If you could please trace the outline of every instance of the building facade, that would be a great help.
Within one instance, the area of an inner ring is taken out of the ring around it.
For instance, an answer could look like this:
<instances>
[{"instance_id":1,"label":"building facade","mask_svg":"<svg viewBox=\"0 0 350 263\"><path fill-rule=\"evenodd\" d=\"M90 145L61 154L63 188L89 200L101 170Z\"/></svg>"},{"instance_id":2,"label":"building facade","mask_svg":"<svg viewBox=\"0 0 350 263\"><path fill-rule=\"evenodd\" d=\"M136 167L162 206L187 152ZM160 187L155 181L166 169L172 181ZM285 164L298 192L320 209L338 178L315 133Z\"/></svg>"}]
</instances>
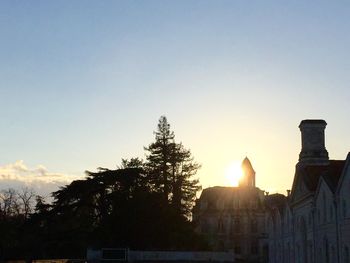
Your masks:
<instances>
[{"instance_id":1,"label":"building facade","mask_svg":"<svg viewBox=\"0 0 350 263\"><path fill-rule=\"evenodd\" d=\"M212 187L204 189L200 197L197 202L193 212L193 218L197 223L197 230L201 235L205 236L214 250L221 251L234 251L236 260L242 259L253 262L263 262L264 241L266 240L265 221L265 217L264 192L255 186L255 172L248 158L245 158L242 164L243 175L238 187Z\"/></svg>"},{"instance_id":2,"label":"building facade","mask_svg":"<svg viewBox=\"0 0 350 263\"><path fill-rule=\"evenodd\" d=\"M286 196L280 196L280 201L274 200L274 196L269 196L266 205L268 207L266 215L266 227L268 235L269 263L311 263L315 262L328 263L350 263L350 215L349 211L350 193L350 153L345 160L330 160L325 145L324 131L327 123L323 120L303 120L299 126L301 133L302 147L296 167L294 179L290 195Z\"/></svg>"},{"instance_id":3,"label":"building facade","mask_svg":"<svg viewBox=\"0 0 350 263\"><path fill-rule=\"evenodd\" d=\"M325 130L327 123L323 120L303 120L299 126L301 133L301 150L298 163L296 164L294 180L291 190L287 195L277 194L268 195L255 186L255 172L247 157L242 164L244 174L238 187L213 187L204 189L195 207L193 216L198 226L197 231L207 237L214 250L234 250L237 259L241 259L247 262L291 263L350 263L350 152L345 160L330 160L325 145Z\"/></svg>"}]
</instances>

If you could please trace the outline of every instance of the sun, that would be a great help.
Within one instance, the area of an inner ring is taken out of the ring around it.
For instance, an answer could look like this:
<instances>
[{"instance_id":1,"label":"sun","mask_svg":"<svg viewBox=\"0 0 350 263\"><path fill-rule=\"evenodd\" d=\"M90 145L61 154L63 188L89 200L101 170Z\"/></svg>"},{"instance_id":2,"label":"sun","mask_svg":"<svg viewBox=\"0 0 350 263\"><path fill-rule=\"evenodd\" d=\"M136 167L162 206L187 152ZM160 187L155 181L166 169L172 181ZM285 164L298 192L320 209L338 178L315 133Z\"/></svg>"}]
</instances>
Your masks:
<instances>
[{"instance_id":1,"label":"sun","mask_svg":"<svg viewBox=\"0 0 350 263\"><path fill-rule=\"evenodd\" d=\"M240 162L236 161L234 161L226 168L225 175L227 181L230 186L237 186L239 185L239 181L242 176L243 172L242 171Z\"/></svg>"}]
</instances>

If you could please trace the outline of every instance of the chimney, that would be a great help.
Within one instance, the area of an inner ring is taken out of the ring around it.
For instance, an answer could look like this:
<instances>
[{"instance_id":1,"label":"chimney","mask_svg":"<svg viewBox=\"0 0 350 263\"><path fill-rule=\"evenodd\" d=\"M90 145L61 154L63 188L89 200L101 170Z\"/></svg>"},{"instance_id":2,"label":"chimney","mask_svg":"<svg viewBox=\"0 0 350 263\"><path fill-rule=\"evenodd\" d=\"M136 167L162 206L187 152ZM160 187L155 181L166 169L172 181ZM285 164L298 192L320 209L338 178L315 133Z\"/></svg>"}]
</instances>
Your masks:
<instances>
[{"instance_id":1,"label":"chimney","mask_svg":"<svg viewBox=\"0 0 350 263\"><path fill-rule=\"evenodd\" d=\"M302 120L299 126L301 133L302 144L302 148L299 157L299 163L303 163L318 164L327 163L329 159L327 151L325 147L325 135L324 131L327 124L324 120L311 119L311 120Z\"/></svg>"}]
</instances>

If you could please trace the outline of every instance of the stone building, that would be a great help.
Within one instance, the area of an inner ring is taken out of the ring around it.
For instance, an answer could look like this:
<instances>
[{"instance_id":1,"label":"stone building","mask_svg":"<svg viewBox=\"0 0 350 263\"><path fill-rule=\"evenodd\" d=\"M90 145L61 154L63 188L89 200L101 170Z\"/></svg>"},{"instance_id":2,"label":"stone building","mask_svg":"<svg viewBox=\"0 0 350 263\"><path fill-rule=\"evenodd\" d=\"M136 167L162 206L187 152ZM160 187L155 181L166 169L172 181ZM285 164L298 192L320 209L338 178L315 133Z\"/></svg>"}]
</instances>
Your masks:
<instances>
[{"instance_id":1,"label":"stone building","mask_svg":"<svg viewBox=\"0 0 350 263\"><path fill-rule=\"evenodd\" d=\"M194 209L194 219L198 224L198 232L207 237L214 249L219 250L234 250L237 259L242 259L249 262L290 263L350 263L350 152L345 160L330 160L325 145L325 128L327 124L324 120L303 120L299 126L301 133L301 150L298 163L296 165L293 185L287 196L280 194L267 195L261 190L255 186L255 173L248 158L243 161L242 166L244 173L239 187L213 187L204 189Z\"/></svg>"},{"instance_id":2,"label":"stone building","mask_svg":"<svg viewBox=\"0 0 350 263\"><path fill-rule=\"evenodd\" d=\"M264 202L264 192L255 186L255 172L248 158L245 158L242 163L243 175L238 187L211 187L203 190L201 196L197 201L193 213L193 218L197 223L198 226L197 231L207 238L214 250L223 251L234 251L237 259L242 259L254 262L262 262L264 251L264 240L266 240L265 225L265 218L266 216Z\"/></svg>"},{"instance_id":3,"label":"stone building","mask_svg":"<svg viewBox=\"0 0 350 263\"><path fill-rule=\"evenodd\" d=\"M292 190L288 196L278 195L271 195L266 198L267 211L266 216L266 228L268 235L268 257L270 263L311 263L315 262L334 263L350 263L350 206L350 153L345 160L330 160L325 145L325 137L324 132L326 125L325 120L303 120L300 124L302 146L295 172Z\"/></svg>"}]
</instances>

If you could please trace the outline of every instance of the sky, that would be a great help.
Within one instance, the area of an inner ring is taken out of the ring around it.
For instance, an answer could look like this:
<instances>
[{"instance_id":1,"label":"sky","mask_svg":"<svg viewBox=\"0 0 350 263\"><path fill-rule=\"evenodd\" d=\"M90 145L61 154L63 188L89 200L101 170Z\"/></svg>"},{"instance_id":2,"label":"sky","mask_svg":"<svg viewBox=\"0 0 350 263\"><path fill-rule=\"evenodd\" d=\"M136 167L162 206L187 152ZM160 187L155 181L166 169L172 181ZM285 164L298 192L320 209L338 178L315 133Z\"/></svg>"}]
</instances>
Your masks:
<instances>
[{"instance_id":1,"label":"sky","mask_svg":"<svg viewBox=\"0 0 350 263\"><path fill-rule=\"evenodd\" d=\"M189 0L167 1L30 1L4 0L0 4L0 188L31 186L40 193L48 193L75 179L83 177L86 170L95 171L97 167L116 168L122 158L145 157L144 147L152 142L159 116L166 115L177 140L185 145L202 166L197 175L204 188L217 185L229 185L230 181L225 174L230 165L241 161L248 155L256 172L257 186L270 192L282 192L291 188L295 167L301 147L299 126L300 120L314 118L327 120L326 145L331 159L345 159L350 149L349 103L350 99L350 3L346 1L193 1Z\"/></svg>"}]
</instances>

